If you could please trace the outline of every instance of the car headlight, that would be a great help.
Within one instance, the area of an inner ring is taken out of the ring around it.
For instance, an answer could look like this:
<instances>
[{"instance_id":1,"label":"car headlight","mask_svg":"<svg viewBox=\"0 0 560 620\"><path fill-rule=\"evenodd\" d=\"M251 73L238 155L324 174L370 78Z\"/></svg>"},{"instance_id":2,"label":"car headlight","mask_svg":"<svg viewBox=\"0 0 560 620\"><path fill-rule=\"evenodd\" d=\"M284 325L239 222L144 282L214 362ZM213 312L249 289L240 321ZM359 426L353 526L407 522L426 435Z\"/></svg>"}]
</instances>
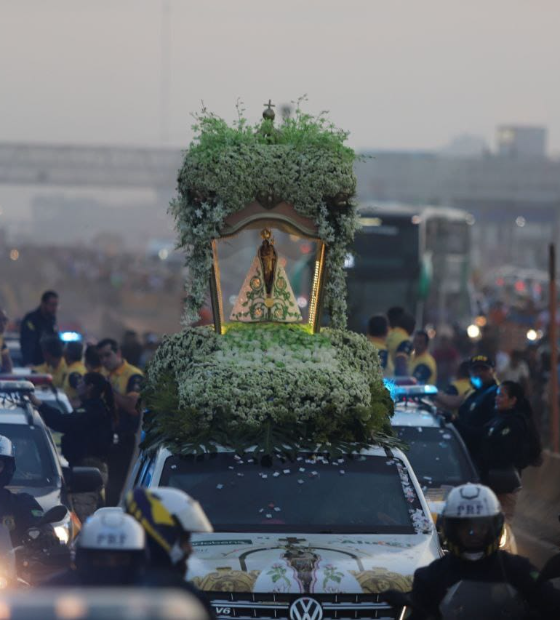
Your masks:
<instances>
[{"instance_id":1,"label":"car headlight","mask_svg":"<svg viewBox=\"0 0 560 620\"><path fill-rule=\"evenodd\" d=\"M65 522L54 527L54 532L61 544L67 545L70 540L70 531L71 525L70 520Z\"/></svg>"},{"instance_id":2,"label":"car headlight","mask_svg":"<svg viewBox=\"0 0 560 620\"><path fill-rule=\"evenodd\" d=\"M508 541L508 536L507 529L508 528L504 527L501 535L499 544L499 548L502 549L507 545Z\"/></svg>"}]
</instances>

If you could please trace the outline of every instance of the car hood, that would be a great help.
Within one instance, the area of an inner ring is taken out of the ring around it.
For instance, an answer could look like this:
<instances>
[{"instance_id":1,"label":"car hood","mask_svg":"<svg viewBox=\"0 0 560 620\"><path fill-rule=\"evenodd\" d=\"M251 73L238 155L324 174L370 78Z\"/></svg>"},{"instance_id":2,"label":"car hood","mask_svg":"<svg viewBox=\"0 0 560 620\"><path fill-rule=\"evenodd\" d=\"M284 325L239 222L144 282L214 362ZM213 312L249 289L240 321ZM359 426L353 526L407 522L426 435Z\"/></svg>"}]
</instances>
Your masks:
<instances>
[{"instance_id":1,"label":"car hood","mask_svg":"<svg viewBox=\"0 0 560 620\"><path fill-rule=\"evenodd\" d=\"M14 486L9 488L15 493L25 493L31 495L40 505L44 512L48 511L49 509L62 503L61 494L61 489L57 487L42 487Z\"/></svg>"},{"instance_id":2,"label":"car hood","mask_svg":"<svg viewBox=\"0 0 560 620\"><path fill-rule=\"evenodd\" d=\"M390 588L405 591L410 591L414 569L428 564L439 557L440 551L436 533L429 534L403 535L317 534L262 534L236 533L199 535L193 538L194 553L189 562L188 578L201 590L217 592L310 593L376 593Z\"/></svg>"}]
</instances>

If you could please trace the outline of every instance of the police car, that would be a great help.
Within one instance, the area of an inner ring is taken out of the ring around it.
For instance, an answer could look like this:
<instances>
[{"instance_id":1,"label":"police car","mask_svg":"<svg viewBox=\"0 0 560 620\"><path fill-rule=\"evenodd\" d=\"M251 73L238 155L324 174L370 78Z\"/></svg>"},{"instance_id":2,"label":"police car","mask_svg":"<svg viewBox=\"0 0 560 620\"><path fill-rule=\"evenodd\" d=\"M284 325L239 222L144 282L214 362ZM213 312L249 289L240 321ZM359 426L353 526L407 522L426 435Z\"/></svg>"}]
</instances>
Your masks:
<instances>
[{"instance_id":1,"label":"police car","mask_svg":"<svg viewBox=\"0 0 560 620\"><path fill-rule=\"evenodd\" d=\"M9 489L14 492L24 492L33 496L45 511L59 504L65 505L71 511L72 507L69 491L77 493L97 490L102 484L101 474L94 468L64 468L50 432L27 398L28 394L34 391L34 385L26 381L0 381L0 434L9 438L14 445L16 454L16 471ZM70 512L64 520L54 525L55 533L61 541L66 544L72 540L79 528L79 522L76 516Z\"/></svg>"},{"instance_id":2,"label":"police car","mask_svg":"<svg viewBox=\"0 0 560 620\"><path fill-rule=\"evenodd\" d=\"M168 486L184 490L200 502L215 530L213 534L197 534L191 539L195 554L189 561L188 578L208 596L219 618L386 618L398 618L398 614L378 594L386 589L411 590L413 572L441 555L437 533L422 491L405 455L400 450L372 447L343 457L302 452L292 459L263 460L249 448L241 455L216 445L216 452L205 454L177 454L163 446L158 449L141 453L127 484L128 491L137 486Z\"/></svg>"},{"instance_id":3,"label":"police car","mask_svg":"<svg viewBox=\"0 0 560 620\"><path fill-rule=\"evenodd\" d=\"M392 419L392 425L396 435L406 445L405 452L421 485L435 522L442 510L447 496L452 488L466 483L479 481L479 474L459 433L452 423L446 421L439 415L431 399L437 395L437 388L429 385L392 386L392 394L395 401L395 413ZM511 552L516 552L516 543L512 532L508 526L504 531L500 546Z\"/></svg>"}]
</instances>

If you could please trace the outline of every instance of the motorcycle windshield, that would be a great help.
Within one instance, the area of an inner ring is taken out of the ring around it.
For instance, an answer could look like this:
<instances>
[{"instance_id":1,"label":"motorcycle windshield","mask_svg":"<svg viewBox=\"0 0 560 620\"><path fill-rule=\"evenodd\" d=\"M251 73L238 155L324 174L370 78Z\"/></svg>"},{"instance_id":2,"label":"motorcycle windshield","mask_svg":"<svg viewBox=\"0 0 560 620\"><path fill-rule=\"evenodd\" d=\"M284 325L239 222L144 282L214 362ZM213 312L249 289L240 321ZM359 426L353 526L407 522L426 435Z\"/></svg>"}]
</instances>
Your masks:
<instances>
[{"instance_id":1,"label":"motorcycle windshield","mask_svg":"<svg viewBox=\"0 0 560 620\"><path fill-rule=\"evenodd\" d=\"M526 618L527 610L526 605L516 589L509 584L501 582L496 583L467 581L461 581L450 588L440 606L441 620L494 620L498 618L506 620L522 620Z\"/></svg>"},{"instance_id":2,"label":"motorcycle windshield","mask_svg":"<svg viewBox=\"0 0 560 620\"><path fill-rule=\"evenodd\" d=\"M5 526L0 524L0 581L3 579L9 581L15 577L15 559L12 550L13 548L10 535L8 530Z\"/></svg>"}]
</instances>

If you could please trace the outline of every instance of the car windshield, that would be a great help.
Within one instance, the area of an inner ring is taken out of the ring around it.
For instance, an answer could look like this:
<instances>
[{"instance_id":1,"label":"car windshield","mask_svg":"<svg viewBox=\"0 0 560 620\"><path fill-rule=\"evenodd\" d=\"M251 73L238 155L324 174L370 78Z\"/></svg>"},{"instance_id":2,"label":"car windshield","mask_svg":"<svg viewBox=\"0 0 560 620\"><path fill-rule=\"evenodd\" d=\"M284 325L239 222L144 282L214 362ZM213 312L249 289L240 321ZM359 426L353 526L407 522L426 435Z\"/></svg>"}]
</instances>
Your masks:
<instances>
[{"instance_id":1,"label":"car windshield","mask_svg":"<svg viewBox=\"0 0 560 620\"><path fill-rule=\"evenodd\" d=\"M405 452L421 485L431 488L438 487L445 485L456 486L476 479L477 475L462 445L453 431L447 428L415 427L402 426L393 428L399 438L407 444L408 448Z\"/></svg>"},{"instance_id":2,"label":"car windshield","mask_svg":"<svg viewBox=\"0 0 560 620\"><path fill-rule=\"evenodd\" d=\"M160 484L182 489L198 500L205 510L216 531L228 531L320 533L392 533L415 534L410 511L421 506L412 486L407 486L406 497L396 460L386 457L362 455L331 460L321 456L314 459L309 455L301 456L295 461L275 461L272 466L261 465L247 455L241 458L230 453L219 453L211 455L179 457L174 455L166 460Z\"/></svg>"},{"instance_id":3,"label":"car windshield","mask_svg":"<svg viewBox=\"0 0 560 620\"><path fill-rule=\"evenodd\" d=\"M39 487L53 486L56 476L56 471L53 461L53 456L43 428L19 424L0 424L0 434L10 439L14 445L16 458L16 471L10 486Z\"/></svg>"}]
</instances>

